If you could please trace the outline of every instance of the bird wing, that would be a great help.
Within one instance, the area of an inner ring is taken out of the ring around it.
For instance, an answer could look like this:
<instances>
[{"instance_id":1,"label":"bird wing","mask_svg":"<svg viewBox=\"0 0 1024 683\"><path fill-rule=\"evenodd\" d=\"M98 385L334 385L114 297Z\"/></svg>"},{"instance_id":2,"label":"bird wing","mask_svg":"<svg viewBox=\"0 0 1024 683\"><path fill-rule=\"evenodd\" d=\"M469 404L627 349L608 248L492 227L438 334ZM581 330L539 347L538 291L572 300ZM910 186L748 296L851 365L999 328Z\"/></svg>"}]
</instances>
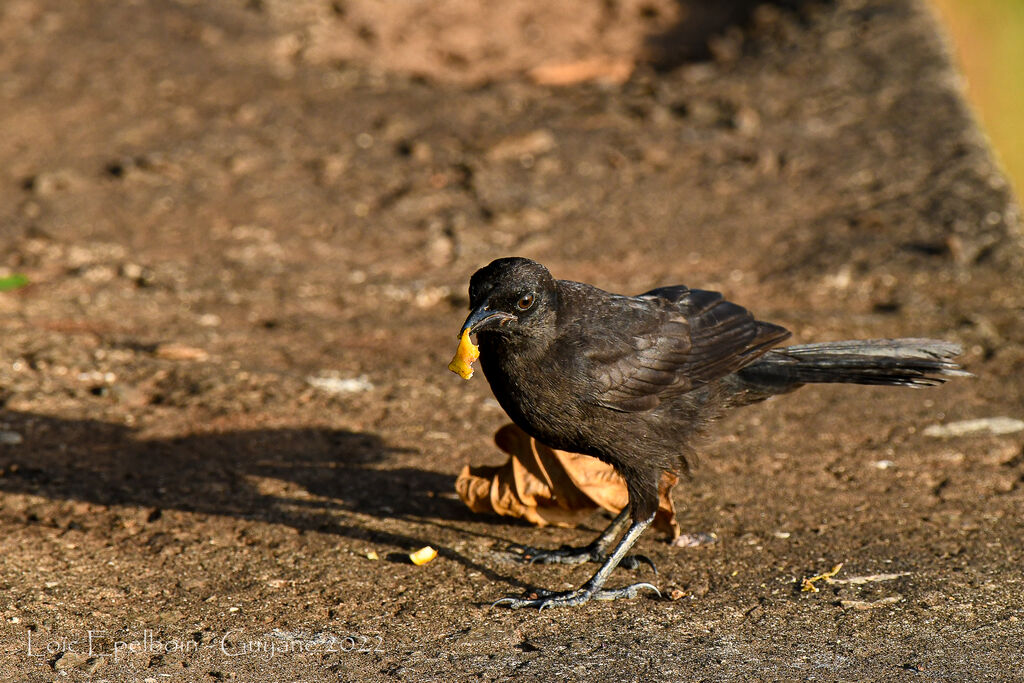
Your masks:
<instances>
[{"instance_id":1,"label":"bird wing","mask_svg":"<svg viewBox=\"0 0 1024 683\"><path fill-rule=\"evenodd\" d=\"M627 298L633 313L628 332L622 336L614 335L611 341L588 353L598 389L593 398L599 405L623 412L638 412L654 409L666 398L686 393L744 367L791 334L782 327L756 320L749 311L724 299L720 293L676 286L656 289L636 297Z\"/></svg>"}]
</instances>

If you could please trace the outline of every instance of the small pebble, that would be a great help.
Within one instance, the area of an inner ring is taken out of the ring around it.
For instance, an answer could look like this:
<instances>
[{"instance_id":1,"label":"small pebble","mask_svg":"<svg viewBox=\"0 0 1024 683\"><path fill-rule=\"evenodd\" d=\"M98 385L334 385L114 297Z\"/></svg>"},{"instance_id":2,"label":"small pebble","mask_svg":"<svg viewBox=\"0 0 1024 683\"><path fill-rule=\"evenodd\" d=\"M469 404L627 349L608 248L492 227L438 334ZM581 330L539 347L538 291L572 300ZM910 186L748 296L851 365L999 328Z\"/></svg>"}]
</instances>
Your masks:
<instances>
[{"instance_id":1,"label":"small pebble","mask_svg":"<svg viewBox=\"0 0 1024 683\"><path fill-rule=\"evenodd\" d=\"M701 532L699 533L692 533L682 534L671 542L671 545L675 547L688 548L714 544L718 541L717 534L708 532Z\"/></svg>"},{"instance_id":2,"label":"small pebble","mask_svg":"<svg viewBox=\"0 0 1024 683\"><path fill-rule=\"evenodd\" d=\"M0 445L17 445L23 443L23 438L20 433L12 431L0 431Z\"/></svg>"},{"instance_id":3,"label":"small pebble","mask_svg":"<svg viewBox=\"0 0 1024 683\"><path fill-rule=\"evenodd\" d=\"M971 435L1004 435L1024 431L1024 420L1007 417L992 417L960 421L941 425L931 425L923 430L923 434L928 437L943 438Z\"/></svg>"},{"instance_id":4,"label":"small pebble","mask_svg":"<svg viewBox=\"0 0 1024 683\"><path fill-rule=\"evenodd\" d=\"M372 390L374 386L364 374L360 376L352 378L344 378L325 376L312 376L307 378L307 382L312 386L327 393L338 394L358 393Z\"/></svg>"}]
</instances>

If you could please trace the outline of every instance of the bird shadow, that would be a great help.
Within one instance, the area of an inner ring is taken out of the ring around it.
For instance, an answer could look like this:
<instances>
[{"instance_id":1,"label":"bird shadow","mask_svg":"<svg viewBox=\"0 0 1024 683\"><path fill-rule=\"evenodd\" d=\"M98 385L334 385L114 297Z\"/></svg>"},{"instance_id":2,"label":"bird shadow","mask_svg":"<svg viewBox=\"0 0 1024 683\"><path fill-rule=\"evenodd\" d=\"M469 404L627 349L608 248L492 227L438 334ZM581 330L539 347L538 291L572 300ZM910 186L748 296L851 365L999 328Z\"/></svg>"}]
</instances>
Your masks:
<instances>
[{"instance_id":1,"label":"bird shadow","mask_svg":"<svg viewBox=\"0 0 1024 683\"><path fill-rule=\"evenodd\" d=\"M376 434L316 427L276 428L196 433L164 439L139 439L135 430L123 425L95 420L71 420L30 413L0 410L0 428L21 435L21 443L0 445L0 493L17 493L110 506L134 506L150 510L150 519L158 518L166 509L285 525L306 532L315 531L412 550L423 545L422 538L368 526L347 513L425 524L508 543L498 536L466 529L454 523L482 521L451 495L454 481L450 474L409 467L387 468L388 456L404 451L387 444ZM497 581L522 586L516 579L499 574L452 548L438 546L439 554Z\"/></svg>"}]
</instances>

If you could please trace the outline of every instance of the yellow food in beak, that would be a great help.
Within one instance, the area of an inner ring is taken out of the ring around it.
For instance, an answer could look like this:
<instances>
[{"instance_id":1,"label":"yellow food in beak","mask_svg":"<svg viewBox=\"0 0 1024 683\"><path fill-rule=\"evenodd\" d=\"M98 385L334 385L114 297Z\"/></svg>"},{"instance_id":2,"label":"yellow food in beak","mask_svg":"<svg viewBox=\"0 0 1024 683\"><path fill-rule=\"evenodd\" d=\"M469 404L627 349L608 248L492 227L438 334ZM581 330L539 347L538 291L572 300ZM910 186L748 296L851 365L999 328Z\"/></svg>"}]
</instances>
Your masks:
<instances>
[{"instance_id":1,"label":"yellow food in beak","mask_svg":"<svg viewBox=\"0 0 1024 683\"><path fill-rule=\"evenodd\" d=\"M479 351L477 346L473 344L469 337L470 333L468 329L463 331L457 351L454 358L448 365L448 369L462 377L463 379L468 380L473 376L474 372L472 365L479 357Z\"/></svg>"}]
</instances>

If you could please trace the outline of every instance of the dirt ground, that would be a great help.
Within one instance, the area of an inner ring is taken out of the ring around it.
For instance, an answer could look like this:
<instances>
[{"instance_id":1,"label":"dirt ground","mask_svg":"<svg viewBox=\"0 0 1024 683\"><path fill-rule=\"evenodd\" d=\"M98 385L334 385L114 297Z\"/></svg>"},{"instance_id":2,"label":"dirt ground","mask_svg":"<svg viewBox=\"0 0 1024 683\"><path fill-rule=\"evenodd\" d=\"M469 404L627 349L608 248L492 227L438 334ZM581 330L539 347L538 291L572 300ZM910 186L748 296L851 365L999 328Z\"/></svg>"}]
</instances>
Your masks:
<instances>
[{"instance_id":1,"label":"dirt ground","mask_svg":"<svg viewBox=\"0 0 1024 683\"><path fill-rule=\"evenodd\" d=\"M0 10L0 276L24 272L32 284L0 295L0 671L9 681L408 680L1024 680L1024 432L936 438L926 428L976 418L1024 418L1024 259L1018 211L963 100L932 17L911 0L841 0L708 17L686 2L532 2L409 2L384 13L370 1L6 0ZM586 540L607 521L598 515L583 529L543 529L470 513L454 495L454 477L466 463L499 463L491 435L507 421L480 376L467 383L446 370L465 311L468 276L490 259L511 253L537 258L559 276L626 293L679 282L720 291L806 340L928 335L961 342L973 378L926 391L818 386L735 413L716 427L693 477L675 490L683 529L717 533L716 544L679 550L652 533L638 544L661 570L617 571L613 581L650 580L679 600L643 598L540 613L490 608L491 601L535 587L563 589L580 584L594 567L524 566L504 550L512 541L546 547ZM838 582L801 593L800 580L843 562ZM441 551L437 561L415 568L405 554L428 543Z\"/></svg>"}]
</instances>

